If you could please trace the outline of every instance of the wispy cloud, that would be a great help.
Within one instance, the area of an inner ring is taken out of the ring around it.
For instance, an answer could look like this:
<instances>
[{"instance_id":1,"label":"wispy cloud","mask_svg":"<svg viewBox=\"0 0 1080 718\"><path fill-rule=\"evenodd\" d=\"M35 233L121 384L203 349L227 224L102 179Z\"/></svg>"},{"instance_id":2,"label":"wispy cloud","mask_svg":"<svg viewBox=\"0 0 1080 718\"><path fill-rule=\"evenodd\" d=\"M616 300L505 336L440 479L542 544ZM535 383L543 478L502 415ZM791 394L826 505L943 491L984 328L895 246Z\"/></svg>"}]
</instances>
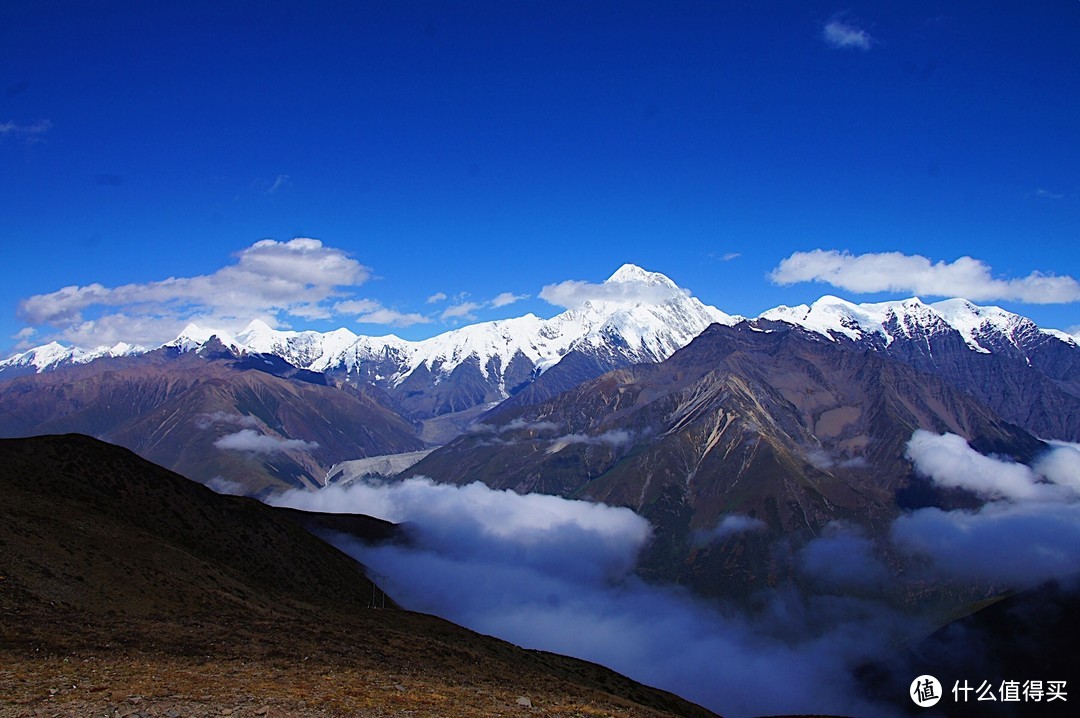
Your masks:
<instances>
[{"instance_id":1,"label":"wispy cloud","mask_svg":"<svg viewBox=\"0 0 1080 718\"><path fill-rule=\"evenodd\" d=\"M383 307L358 315L355 320L360 323L365 323L398 327L405 327L432 322L431 318L419 313L406 313Z\"/></svg>"},{"instance_id":2,"label":"wispy cloud","mask_svg":"<svg viewBox=\"0 0 1080 718\"><path fill-rule=\"evenodd\" d=\"M1037 188L1032 194L1033 196L1044 199L1060 200L1064 198L1065 194L1053 192L1043 188Z\"/></svg>"},{"instance_id":3,"label":"wispy cloud","mask_svg":"<svg viewBox=\"0 0 1080 718\"><path fill-rule=\"evenodd\" d=\"M440 316L443 321L454 319L472 320L476 319L475 313L485 305L475 302L465 301L450 306L445 309Z\"/></svg>"},{"instance_id":4,"label":"wispy cloud","mask_svg":"<svg viewBox=\"0 0 1080 718\"><path fill-rule=\"evenodd\" d=\"M310 451L318 448L318 444L297 439L289 439L262 434L253 429L242 429L235 433L226 435L214 441L214 446L220 449L260 454L270 454L288 451Z\"/></svg>"},{"instance_id":5,"label":"wispy cloud","mask_svg":"<svg viewBox=\"0 0 1080 718\"><path fill-rule=\"evenodd\" d=\"M340 302L334 305L335 312L343 314L355 314L355 322L390 326L403 327L432 322L431 317L418 313L406 313L385 307L380 302L370 299L355 299Z\"/></svg>"},{"instance_id":6,"label":"wispy cloud","mask_svg":"<svg viewBox=\"0 0 1080 718\"><path fill-rule=\"evenodd\" d=\"M577 444L592 445L607 445L617 449L627 446L633 442L633 433L622 429L608 431L594 435L579 433L570 434L558 437L551 444L546 451L547 454L554 454L569 446Z\"/></svg>"},{"instance_id":7,"label":"wispy cloud","mask_svg":"<svg viewBox=\"0 0 1080 718\"><path fill-rule=\"evenodd\" d=\"M760 532L766 530L767 526L762 520L742 514L725 514L716 524L713 528L696 532L694 538L696 545L702 545L716 541L721 541L735 535L748 532Z\"/></svg>"},{"instance_id":8,"label":"wispy cloud","mask_svg":"<svg viewBox=\"0 0 1080 718\"><path fill-rule=\"evenodd\" d=\"M484 301L465 301L469 293L462 292L457 297L455 303L445 309L440 316L443 321L452 320L465 320L472 321L477 318L476 312L485 308L500 308L528 298L528 295L521 295L510 292L502 292L490 300ZM448 299L446 294L440 292L428 297L428 303L435 303Z\"/></svg>"},{"instance_id":9,"label":"wispy cloud","mask_svg":"<svg viewBox=\"0 0 1080 718\"><path fill-rule=\"evenodd\" d=\"M494 297L490 302L490 306L497 308L509 305L528 298L529 295L520 295L509 292L503 292Z\"/></svg>"},{"instance_id":10,"label":"wispy cloud","mask_svg":"<svg viewBox=\"0 0 1080 718\"><path fill-rule=\"evenodd\" d=\"M963 297L973 301L1007 300L1036 304L1068 303L1080 301L1080 282L1070 276L1049 274L1036 271L1023 278L1009 279L995 277L990 266L972 257L961 257L952 262L935 261L920 255L908 255L897 252L871 253L856 255L843 251L817 249L806 252L796 252L780 262L770 275L773 282L783 285L813 281L823 282L855 293L888 292L901 292L940 297Z\"/></svg>"},{"instance_id":11,"label":"wispy cloud","mask_svg":"<svg viewBox=\"0 0 1080 718\"><path fill-rule=\"evenodd\" d=\"M0 123L0 137L19 137L25 139L32 139L37 138L46 133L54 126L50 120L41 120L31 124L24 124L11 121Z\"/></svg>"},{"instance_id":12,"label":"wispy cloud","mask_svg":"<svg viewBox=\"0 0 1080 718\"><path fill-rule=\"evenodd\" d=\"M289 184L289 175L285 174L279 174L265 191L265 194L269 195L274 194Z\"/></svg>"},{"instance_id":13,"label":"wispy cloud","mask_svg":"<svg viewBox=\"0 0 1080 718\"><path fill-rule=\"evenodd\" d=\"M856 22L835 15L824 27L822 31L822 38L828 46L839 49L857 49L865 51L871 49L877 42L866 29L862 28Z\"/></svg>"},{"instance_id":14,"label":"wispy cloud","mask_svg":"<svg viewBox=\"0 0 1080 718\"><path fill-rule=\"evenodd\" d=\"M200 415L195 419L195 425L201 429L205 429L222 424L255 429L260 426L260 422L254 416L229 412L220 411L216 411Z\"/></svg>"}]
</instances>

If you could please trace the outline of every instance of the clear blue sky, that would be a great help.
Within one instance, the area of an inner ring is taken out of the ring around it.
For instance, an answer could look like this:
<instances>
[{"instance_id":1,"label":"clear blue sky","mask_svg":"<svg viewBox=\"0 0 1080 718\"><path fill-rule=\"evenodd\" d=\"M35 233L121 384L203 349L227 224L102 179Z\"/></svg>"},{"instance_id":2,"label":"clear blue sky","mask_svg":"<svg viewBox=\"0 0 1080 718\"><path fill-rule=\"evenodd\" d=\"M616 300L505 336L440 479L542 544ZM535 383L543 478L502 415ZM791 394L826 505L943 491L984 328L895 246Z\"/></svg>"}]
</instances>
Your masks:
<instances>
[{"instance_id":1,"label":"clear blue sky","mask_svg":"<svg viewBox=\"0 0 1080 718\"><path fill-rule=\"evenodd\" d=\"M1080 2L769 2L504 1L476 2L63 2L8 0L0 5L0 355L51 339L93 336L91 320L127 318L168 323L221 310L220 297L209 310L189 294L230 265L261 239L317 238L334 258L355 260L349 286L315 287L305 310L247 296L236 303L283 325L422 338L461 324L451 306L479 319L561 311L538 297L542 286L571 279L601 281L625 261L660 271L726 312L754 315L775 305L806 302L828 292L859 302L912 296L929 285L874 277L860 294L847 284L769 279L794 252L837 251L834 262L885 252L882 272L917 255L942 265L930 290L952 282L951 263L965 254L981 262L971 282L991 283L978 303L1001 305L1055 329L1080 326L1080 295L1069 278L1080 276ZM107 301L64 304L53 292L98 283ZM1033 272L1056 275L1064 286L1053 297L1024 289ZM161 300L169 278L194 278L187 296ZM21 301L48 296L49 311L19 311ZM803 275L822 278L817 256Z\"/></svg>"}]
</instances>

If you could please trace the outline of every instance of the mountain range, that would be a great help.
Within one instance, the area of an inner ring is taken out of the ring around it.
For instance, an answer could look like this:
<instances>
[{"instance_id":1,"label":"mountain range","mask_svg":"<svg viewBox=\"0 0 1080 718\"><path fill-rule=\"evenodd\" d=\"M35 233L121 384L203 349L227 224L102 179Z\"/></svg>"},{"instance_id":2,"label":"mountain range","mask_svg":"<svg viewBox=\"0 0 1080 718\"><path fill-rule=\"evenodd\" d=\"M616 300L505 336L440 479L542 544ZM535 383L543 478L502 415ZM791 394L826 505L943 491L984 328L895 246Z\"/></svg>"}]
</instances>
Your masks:
<instances>
[{"instance_id":1,"label":"mountain range","mask_svg":"<svg viewBox=\"0 0 1080 718\"><path fill-rule=\"evenodd\" d=\"M0 435L13 436L76 431L106 438L204 483L215 481L246 493L272 492L288 486L322 486L332 466L344 461L414 451L453 442L486 412L500 414L545 404L611 371L664 362L711 326L736 336L791 334L845 350L845 361L875 366L883 357L935 378L982 404L1003 419L1043 439L1080 441L1080 346L1070 334L1040 328L1022 316L958 299L926 304L917 299L858 305L831 296L799 307L778 307L747 320L701 303L664 275L624 264L599 289L594 298L547 320L532 315L470 325L421 341L357 335L345 329L324 333L275 330L256 320L236 335L191 325L177 338L152 350L124 344L93 350L49 344L0 361ZM812 424L796 444L813 453L821 442ZM779 381L760 376L750 393L756 396ZM801 464L815 466L812 453L801 456ZM908 387L920 384L904 374ZM440 460L438 451L425 466Z\"/></svg>"},{"instance_id":2,"label":"mountain range","mask_svg":"<svg viewBox=\"0 0 1080 718\"><path fill-rule=\"evenodd\" d=\"M800 569L804 549L839 525L875 542L896 583L883 590L885 602L930 602L946 611L986 598L985 587L930 585L921 580L917 557L889 548L889 528L914 509L977 510L987 499L962 488L946 488L916 471L907 449L917 431L955 435L978 453L1029 464L1047 450L1049 441L1080 442L1080 346L1076 338L1000 309L955 299L929 304L917 299L856 305L834 296L745 319L705 305L663 275L626 264L579 305L547 320L532 316L465 326L423 341L359 336L344 329L326 333L281 331L255 321L236 334L191 325L173 340L152 349L121 345L95 351L48 344L0 362L0 437L79 433L107 440L219 491L265 498L289 489L313 490L378 474L382 482L424 476L444 485L483 482L494 489L550 494L631 508L650 522L652 533L636 563L639 576L752 607L765 589L834 590ZM354 519L307 519L339 533L357 530ZM79 444L90 456L105 456L95 444ZM86 466L72 458L63 465L86 473Z\"/></svg>"}]
</instances>

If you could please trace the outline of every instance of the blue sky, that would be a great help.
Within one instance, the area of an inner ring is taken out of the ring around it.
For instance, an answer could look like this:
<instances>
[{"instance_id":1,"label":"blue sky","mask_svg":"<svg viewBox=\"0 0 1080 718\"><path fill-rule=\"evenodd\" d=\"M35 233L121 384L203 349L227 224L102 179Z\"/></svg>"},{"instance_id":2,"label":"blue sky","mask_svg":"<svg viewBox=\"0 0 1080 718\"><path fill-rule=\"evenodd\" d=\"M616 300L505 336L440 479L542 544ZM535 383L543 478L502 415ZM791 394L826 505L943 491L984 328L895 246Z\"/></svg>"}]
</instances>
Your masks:
<instances>
[{"instance_id":1,"label":"blue sky","mask_svg":"<svg viewBox=\"0 0 1080 718\"><path fill-rule=\"evenodd\" d=\"M222 321L222 307L298 329L346 326L359 333L426 337L469 321L562 311L538 298L543 286L568 280L601 281L626 261L663 272L707 303L745 315L834 293L854 301L961 295L1028 315L1046 327L1080 326L1080 252L1076 250L1080 220L1080 53L1080 2L802 2L265 2L62 2L11 0L0 5L0 356L55 338L83 344L159 336L187 318Z\"/></svg>"}]
</instances>

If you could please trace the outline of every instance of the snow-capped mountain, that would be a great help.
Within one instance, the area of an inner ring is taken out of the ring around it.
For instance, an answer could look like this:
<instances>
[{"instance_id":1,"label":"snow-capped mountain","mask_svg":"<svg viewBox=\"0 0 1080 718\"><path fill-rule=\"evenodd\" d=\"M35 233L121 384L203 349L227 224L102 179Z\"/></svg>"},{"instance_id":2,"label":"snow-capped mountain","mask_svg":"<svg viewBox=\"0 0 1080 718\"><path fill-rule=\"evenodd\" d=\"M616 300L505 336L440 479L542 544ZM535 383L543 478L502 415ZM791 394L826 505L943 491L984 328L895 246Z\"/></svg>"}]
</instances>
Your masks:
<instances>
[{"instance_id":1,"label":"snow-capped mountain","mask_svg":"<svg viewBox=\"0 0 1080 718\"><path fill-rule=\"evenodd\" d=\"M66 347L54 341L15 355L0 363L0 372L11 376L22 373L41 373L67 364L84 364L103 357L117 357L138 355L148 351L143 347L120 342L113 346L104 346L89 350L77 347Z\"/></svg>"},{"instance_id":2,"label":"snow-capped mountain","mask_svg":"<svg viewBox=\"0 0 1080 718\"><path fill-rule=\"evenodd\" d=\"M237 354L264 354L278 356L298 368L330 374L343 381L374 384L390 392L414 417L429 417L502 400L570 355L596 357L599 371L640 362L660 362L685 345L712 323L734 324L738 319L704 304L681 289L669 278L627 263L605 281L602 296L546 320L533 315L469 325L422 341L408 341L392 335L379 337L359 336L344 328L329 332L275 330L257 319L235 334L191 324L163 347L182 352L199 350L213 337ZM47 371L67 363L91 361L95 357L146 352L142 348L124 347L94 353L53 344L19 355L0 364L0 373L16 367L27 367L27 371Z\"/></svg>"},{"instance_id":3,"label":"snow-capped mountain","mask_svg":"<svg viewBox=\"0 0 1080 718\"><path fill-rule=\"evenodd\" d=\"M694 339L710 324L735 325L743 320L694 299L666 276L627 263L588 295L592 298L547 320L533 315L469 325L418 342L393 336L360 336L344 328L328 332L275 330L257 319L235 334L191 324L163 348L176 352L200 351L214 338L237 355L273 355L302 370L330 375L335 382L380 387L407 416L423 419L505 401L522 405L544 400L607 371L637 363L662 361ZM928 304L916 298L899 301L857 304L827 295L810 305L771 308L750 323L757 330L792 325L835 341L845 340L893 356L923 371L935 373L976 396L1005 416L1049 438L1071 438L1076 432L1060 424L1063 409L1080 403L1080 345L1072 334L1039 328L1031 320L996 307L981 307L959 298ZM51 343L0 362L0 378L47 371L100 358L138 355L148 350L124 344L87 351Z\"/></svg>"},{"instance_id":4,"label":"snow-capped mountain","mask_svg":"<svg viewBox=\"0 0 1080 718\"><path fill-rule=\"evenodd\" d=\"M811 305L780 306L762 313L757 319L787 322L830 338L845 336L857 342L868 342L885 348L897 340L912 340L925 341L934 336L957 332L969 349L983 354L1012 350L1025 356L1032 347L1052 338L1074 347L1079 345L1073 336L1061 331L1041 329L1029 319L994 306L981 307L959 297L926 305L917 297L901 301L855 304L834 296L824 296Z\"/></svg>"},{"instance_id":5,"label":"snow-capped mountain","mask_svg":"<svg viewBox=\"0 0 1080 718\"><path fill-rule=\"evenodd\" d=\"M926 304L917 298L889 302L856 304L828 295L809 306L779 307L761 314L754 324L767 329L772 321L793 325L835 341L849 340L862 347L887 354L925 372L937 375L977 398L1005 418L1044 438L1080 441L1080 344L1073 336L1061 331L1042 329L1029 319L994 306L981 307L961 298Z\"/></svg>"}]
</instances>

